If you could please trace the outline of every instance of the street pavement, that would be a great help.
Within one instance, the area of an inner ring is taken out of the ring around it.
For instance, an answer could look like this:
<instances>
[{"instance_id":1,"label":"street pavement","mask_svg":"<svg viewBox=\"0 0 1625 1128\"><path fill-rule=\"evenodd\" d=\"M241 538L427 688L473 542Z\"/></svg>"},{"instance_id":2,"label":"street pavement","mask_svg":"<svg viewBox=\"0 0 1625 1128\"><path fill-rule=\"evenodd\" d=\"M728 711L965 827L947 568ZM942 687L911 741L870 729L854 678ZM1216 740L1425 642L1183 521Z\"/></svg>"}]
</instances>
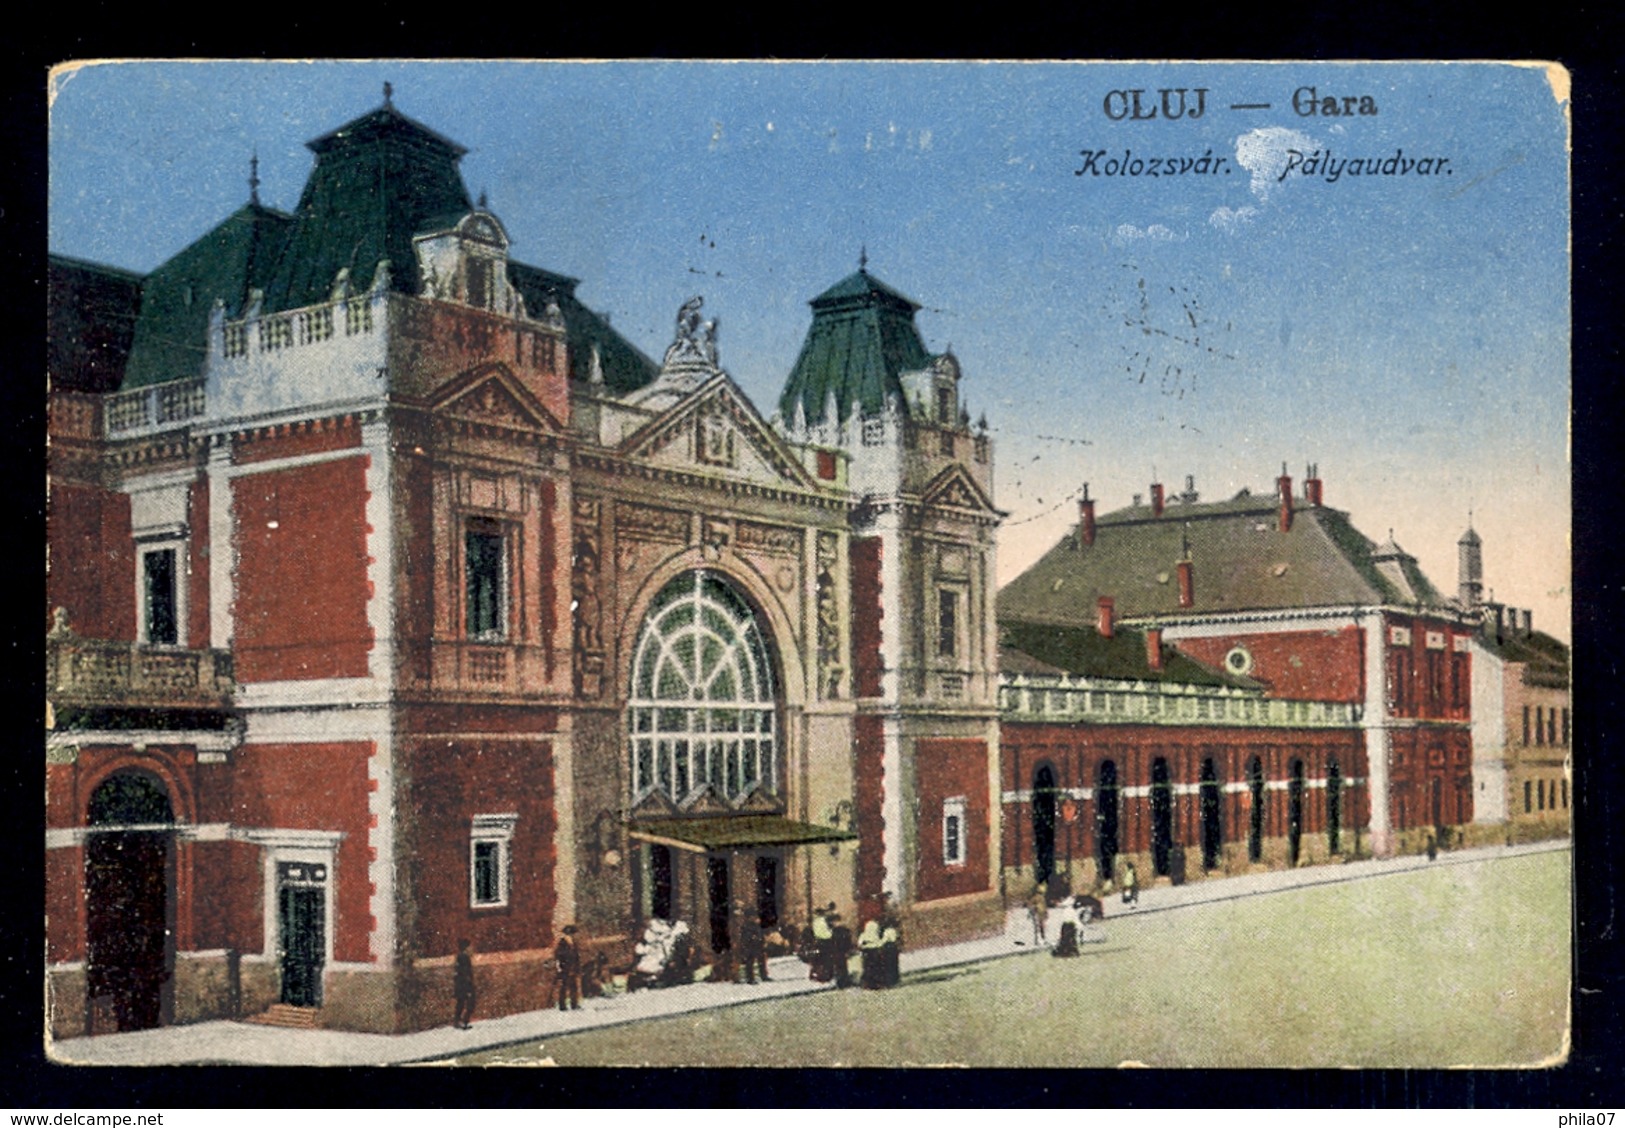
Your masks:
<instances>
[{"instance_id":1,"label":"street pavement","mask_svg":"<svg viewBox=\"0 0 1625 1128\"><path fill-rule=\"evenodd\" d=\"M468 1031L447 1027L400 1035L278 1028L242 1022L216 1021L46 1042L47 1055L59 1063L110 1066L196 1064L305 1065L345 1066L426 1063L599 1028L834 989L807 979L807 966L793 956L769 961L770 981L755 985L709 982L583 1000L580 1011L543 1010L476 1021ZM1262 872L1177 886L1157 885L1142 888L1137 904L1124 906L1117 897L1106 901L1105 928L1124 918L1308 887L1401 874L1419 870L1571 848L1569 839L1444 852L1433 863L1418 855ZM1009 912L1002 936L902 952L899 965L904 974L1043 951L1032 945L1031 925L1024 907Z\"/></svg>"}]
</instances>

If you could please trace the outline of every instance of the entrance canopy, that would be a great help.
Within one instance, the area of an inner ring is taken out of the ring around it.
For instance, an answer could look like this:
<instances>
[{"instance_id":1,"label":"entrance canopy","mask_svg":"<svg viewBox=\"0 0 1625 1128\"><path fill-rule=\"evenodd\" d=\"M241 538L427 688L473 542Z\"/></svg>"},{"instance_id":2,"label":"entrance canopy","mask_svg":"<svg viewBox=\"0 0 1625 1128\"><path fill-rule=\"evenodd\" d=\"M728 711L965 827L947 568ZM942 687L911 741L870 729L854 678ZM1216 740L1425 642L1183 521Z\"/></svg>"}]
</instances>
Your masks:
<instances>
[{"instance_id":1,"label":"entrance canopy","mask_svg":"<svg viewBox=\"0 0 1625 1128\"><path fill-rule=\"evenodd\" d=\"M699 853L773 847L812 845L856 840L858 835L849 831L797 821L778 815L733 815L701 818L633 821L627 825L630 838Z\"/></svg>"}]
</instances>

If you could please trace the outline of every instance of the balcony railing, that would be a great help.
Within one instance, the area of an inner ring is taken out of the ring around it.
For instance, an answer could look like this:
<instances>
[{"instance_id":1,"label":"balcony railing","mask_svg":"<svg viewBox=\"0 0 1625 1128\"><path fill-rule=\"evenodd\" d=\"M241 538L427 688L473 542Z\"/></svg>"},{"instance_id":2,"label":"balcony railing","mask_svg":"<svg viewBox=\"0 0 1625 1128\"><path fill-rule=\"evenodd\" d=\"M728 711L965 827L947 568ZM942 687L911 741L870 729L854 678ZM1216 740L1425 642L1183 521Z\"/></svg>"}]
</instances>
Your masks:
<instances>
[{"instance_id":1,"label":"balcony railing","mask_svg":"<svg viewBox=\"0 0 1625 1128\"><path fill-rule=\"evenodd\" d=\"M235 685L230 654L225 651L152 647L130 642L90 639L72 636L47 638L47 693L54 702L87 705L142 705L216 708L230 706Z\"/></svg>"},{"instance_id":2,"label":"balcony railing","mask_svg":"<svg viewBox=\"0 0 1625 1128\"><path fill-rule=\"evenodd\" d=\"M403 660L402 681L408 687L432 692L513 697L539 697L559 692L559 687L551 684L546 649L540 646L472 641L438 641L399 643ZM561 677L569 655L556 655L551 677Z\"/></svg>"},{"instance_id":3,"label":"balcony railing","mask_svg":"<svg viewBox=\"0 0 1625 1128\"><path fill-rule=\"evenodd\" d=\"M106 434L109 438L128 437L171 429L203 415L205 410L205 381L200 378L158 384L108 397L104 414Z\"/></svg>"}]
</instances>

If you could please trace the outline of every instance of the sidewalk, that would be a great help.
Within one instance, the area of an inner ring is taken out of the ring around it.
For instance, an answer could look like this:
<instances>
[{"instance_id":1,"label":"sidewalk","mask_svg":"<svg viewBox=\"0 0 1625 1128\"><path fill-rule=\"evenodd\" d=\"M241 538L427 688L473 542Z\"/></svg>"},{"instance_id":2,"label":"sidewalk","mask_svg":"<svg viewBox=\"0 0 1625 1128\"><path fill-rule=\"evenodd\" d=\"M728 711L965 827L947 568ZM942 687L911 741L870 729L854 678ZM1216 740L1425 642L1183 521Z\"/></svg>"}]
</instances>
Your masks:
<instances>
[{"instance_id":1,"label":"sidewalk","mask_svg":"<svg viewBox=\"0 0 1625 1128\"><path fill-rule=\"evenodd\" d=\"M578 1012L547 1010L476 1021L467 1032L448 1026L404 1035L286 1029L236 1022L218 1021L48 1043L48 1056L64 1064L111 1065L229 1064L345 1066L422 1063L604 1027L835 989L808 979L806 966L793 956L769 961L771 981L757 985L705 983L585 1000ZM1139 904L1125 907L1117 898L1106 901L1106 927L1128 917L1288 890L1570 848L1568 838L1508 847L1489 847L1443 853L1431 864L1421 855L1258 873L1179 886L1143 888ZM1032 935L1025 908L1010 911L1003 936L902 953L901 971L911 973L1046 950L1022 943Z\"/></svg>"}]
</instances>

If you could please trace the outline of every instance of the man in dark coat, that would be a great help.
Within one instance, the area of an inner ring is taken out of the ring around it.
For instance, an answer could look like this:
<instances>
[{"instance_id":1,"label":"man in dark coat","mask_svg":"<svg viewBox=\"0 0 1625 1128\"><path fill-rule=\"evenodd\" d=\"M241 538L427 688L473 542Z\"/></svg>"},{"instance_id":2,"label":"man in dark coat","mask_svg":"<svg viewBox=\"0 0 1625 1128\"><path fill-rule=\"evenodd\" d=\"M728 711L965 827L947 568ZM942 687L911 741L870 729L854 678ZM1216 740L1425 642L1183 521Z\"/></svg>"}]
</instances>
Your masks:
<instances>
[{"instance_id":1,"label":"man in dark coat","mask_svg":"<svg viewBox=\"0 0 1625 1128\"><path fill-rule=\"evenodd\" d=\"M761 981L769 981L766 960L764 935L757 910L741 902L738 907L740 922L738 933L740 957L744 963L747 982L754 985L760 975Z\"/></svg>"},{"instance_id":2,"label":"man in dark coat","mask_svg":"<svg viewBox=\"0 0 1625 1128\"><path fill-rule=\"evenodd\" d=\"M575 938L577 930L574 925L566 925L555 947L554 958L556 967L558 1007L561 1011L568 1009L580 1009L580 955ZM565 1002L568 995L569 1006Z\"/></svg>"},{"instance_id":3,"label":"man in dark coat","mask_svg":"<svg viewBox=\"0 0 1625 1128\"><path fill-rule=\"evenodd\" d=\"M469 940L461 938L454 965L454 995L455 1001L454 1024L456 1028L466 1030L471 1028L471 1022L476 1000L474 973Z\"/></svg>"}]
</instances>

